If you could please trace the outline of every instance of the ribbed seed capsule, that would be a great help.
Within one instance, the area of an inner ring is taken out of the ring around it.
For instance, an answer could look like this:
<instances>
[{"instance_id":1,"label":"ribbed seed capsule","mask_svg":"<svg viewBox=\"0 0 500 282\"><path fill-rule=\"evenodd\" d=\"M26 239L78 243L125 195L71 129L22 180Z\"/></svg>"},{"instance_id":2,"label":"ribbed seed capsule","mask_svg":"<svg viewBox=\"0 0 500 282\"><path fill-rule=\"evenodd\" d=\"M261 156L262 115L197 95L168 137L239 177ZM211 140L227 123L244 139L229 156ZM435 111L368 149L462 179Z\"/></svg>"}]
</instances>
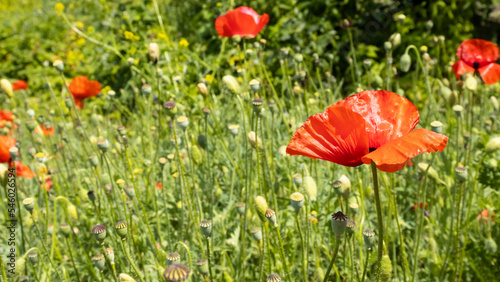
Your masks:
<instances>
[{"instance_id":1,"label":"ribbed seed capsule","mask_svg":"<svg viewBox=\"0 0 500 282\"><path fill-rule=\"evenodd\" d=\"M114 252L112 248L106 248L105 251L106 251L106 255L108 258L111 264L114 264Z\"/></svg>"},{"instance_id":2,"label":"ribbed seed capsule","mask_svg":"<svg viewBox=\"0 0 500 282\"><path fill-rule=\"evenodd\" d=\"M245 207L245 203L241 202L238 202L234 205L236 206L236 210L240 215L244 215Z\"/></svg>"},{"instance_id":3,"label":"ribbed seed capsule","mask_svg":"<svg viewBox=\"0 0 500 282\"><path fill-rule=\"evenodd\" d=\"M455 170L455 174L456 180L463 183L464 182L467 180L467 175L468 175L466 167L457 167Z\"/></svg>"},{"instance_id":4,"label":"ribbed seed capsule","mask_svg":"<svg viewBox=\"0 0 500 282\"><path fill-rule=\"evenodd\" d=\"M292 175L292 179L294 184L298 186L300 186L301 185L303 181L302 177L303 176L299 173Z\"/></svg>"},{"instance_id":5,"label":"ribbed seed capsule","mask_svg":"<svg viewBox=\"0 0 500 282\"><path fill-rule=\"evenodd\" d=\"M114 227L118 235L123 239L125 239L127 235L128 232L127 227L127 223L123 221L118 221L120 222L115 223Z\"/></svg>"},{"instance_id":6,"label":"ribbed seed capsule","mask_svg":"<svg viewBox=\"0 0 500 282\"><path fill-rule=\"evenodd\" d=\"M205 238L209 238L211 236L212 228L212 223L210 220L206 219L205 219L200 222L200 229L202 234Z\"/></svg>"},{"instance_id":7,"label":"ribbed seed capsule","mask_svg":"<svg viewBox=\"0 0 500 282\"><path fill-rule=\"evenodd\" d=\"M441 133L442 132L442 128L443 124L441 122L437 121L432 121L430 125L431 125L431 131L438 133Z\"/></svg>"},{"instance_id":8,"label":"ribbed seed capsule","mask_svg":"<svg viewBox=\"0 0 500 282\"><path fill-rule=\"evenodd\" d=\"M33 250L28 253L28 258L30 262L34 265L36 265L38 263L39 259L38 255L38 251L34 250Z\"/></svg>"},{"instance_id":9,"label":"ribbed seed capsule","mask_svg":"<svg viewBox=\"0 0 500 282\"><path fill-rule=\"evenodd\" d=\"M294 192L296 193L291 194L290 198L292 207L294 208L297 213L303 205L304 203L304 199L305 199L304 195L298 192Z\"/></svg>"},{"instance_id":10,"label":"ribbed seed capsule","mask_svg":"<svg viewBox=\"0 0 500 282\"><path fill-rule=\"evenodd\" d=\"M279 282L281 281L281 277L278 274L272 273L266 278L266 282Z\"/></svg>"},{"instance_id":11,"label":"ribbed seed capsule","mask_svg":"<svg viewBox=\"0 0 500 282\"><path fill-rule=\"evenodd\" d=\"M169 265L175 263L180 263L180 256L179 254L175 252L172 252L168 254L166 258L167 260L167 265Z\"/></svg>"},{"instance_id":12,"label":"ribbed seed capsule","mask_svg":"<svg viewBox=\"0 0 500 282\"><path fill-rule=\"evenodd\" d=\"M99 269L99 271L103 271L103 270L105 266L105 258L103 254L99 253L94 256L93 256L92 260L95 267Z\"/></svg>"},{"instance_id":13,"label":"ribbed seed capsule","mask_svg":"<svg viewBox=\"0 0 500 282\"><path fill-rule=\"evenodd\" d=\"M208 261L205 259L200 259L196 261L197 270L201 273L199 274L201 274L205 276L209 274Z\"/></svg>"},{"instance_id":14,"label":"ribbed seed capsule","mask_svg":"<svg viewBox=\"0 0 500 282\"><path fill-rule=\"evenodd\" d=\"M184 265L179 263L175 263L170 265L165 269L163 276L166 281L182 281L186 280L189 276L189 269Z\"/></svg>"},{"instance_id":15,"label":"ribbed seed capsule","mask_svg":"<svg viewBox=\"0 0 500 282\"><path fill-rule=\"evenodd\" d=\"M375 232L370 229L366 229L363 233L363 236L365 244L368 250L370 250L372 247L374 243L375 239Z\"/></svg>"},{"instance_id":16,"label":"ribbed seed capsule","mask_svg":"<svg viewBox=\"0 0 500 282\"><path fill-rule=\"evenodd\" d=\"M260 228L258 227L253 227L250 231L252 237L255 241L260 242L258 241L262 240L262 232Z\"/></svg>"},{"instance_id":17,"label":"ribbed seed capsule","mask_svg":"<svg viewBox=\"0 0 500 282\"><path fill-rule=\"evenodd\" d=\"M70 225L67 223L61 223L59 227L62 234L67 237L70 235L71 229Z\"/></svg>"},{"instance_id":18,"label":"ribbed seed capsule","mask_svg":"<svg viewBox=\"0 0 500 282\"><path fill-rule=\"evenodd\" d=\"M22 202L24 207L27 211L31 213L34 209L35 205L35 202L33 198L25 198Z\"/></svg>"},{"instance_id":19,"label":"ribbed seed capsule","mask_svg":"<svg viewBox=\"0 0 500 282\"><path fill-rule=\"evenodd\" d=\"M258 114L262 111L263 105L263 101L260 99L256 99L252 101L252 106L254 113Z\"/></svg>"},{"instance_id":20,"label":"ribbed seed capsule","mask_svg":"<svg viewBox=\"0 0 500 282\"><path fill-rule=\"evenodd\" d=\"M267 209L265 213L265 216L271 224L275 225L277 224L276 222L276 218L275 211L271 209Z\"/></svg>"},{"instance_id":21,"label":"ribbed seed capsule","mask_svg":"<svg viewBox=\"0 0 500 282\"><path fill-rule=\"evenodd\" d=\"M92 233L97 241L102 244L104 240L106 237L106 227L102 225L97 225L92 228Z\"/></svg>"},{"instance_id":22,"label":"ribbed seed capsule","mask_svg":"<svg viewBox=\"0 0 500 282\"><path fill-rule=\"evenodd\" d=\"M347 223L347 216L340 211L338 212L333 214L332 217L332 229L336 236L339 237L345 232Z\"/></svg>"},{"instance_id":23,"label":"ribbed seed capsule","mask_svg":"<svg viewBox=\"0 0 500 282\"><path fill-rule=\"evenodd\" d=\"M351 220L347 220L347 225L346 223L347 231L350 234L354 233L354 228L355 230L356 225L355 221Z\"/></svg>"}]
</instances>

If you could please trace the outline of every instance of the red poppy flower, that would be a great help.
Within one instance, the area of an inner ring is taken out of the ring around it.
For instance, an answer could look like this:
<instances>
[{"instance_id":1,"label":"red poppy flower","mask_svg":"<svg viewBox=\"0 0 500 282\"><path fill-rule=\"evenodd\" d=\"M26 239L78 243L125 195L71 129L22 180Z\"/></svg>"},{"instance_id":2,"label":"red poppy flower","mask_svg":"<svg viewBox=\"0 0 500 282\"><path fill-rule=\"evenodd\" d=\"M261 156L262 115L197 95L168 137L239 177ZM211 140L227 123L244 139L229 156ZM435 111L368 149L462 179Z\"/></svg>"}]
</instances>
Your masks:
<instances>
[{"instance_id":1,"label":"red poppy flower","mask_svg":"<svg viewBox=\"0 0 500 282\"><path fill-rule=\"evenodd\" d=\"M453 66L453 69L458 79L463 73L475 73L476 70L480 75L483 81L487 84L495 84L500 78L500 65L495 63L499 57L499 48L492 42L480 39L469 39L461 43L457 50L456 54L459 59Z\"/></svg>"},{"instance_id":2,"label":"red poppy flower","mask_svg":"<svg viewBox=\"0 0 500 282\"><path fill-rule=\"evenodd\" d=\"M15 146L16 142L17 141L13 138L9 136L0 136L0 163L8 163L10 160L11 159L9 151L10 148Z\"/></svg>"},{"instance_id":3,"label":"red poppy flower","mask_svg":"<svg viewBox=\"0 0 500 282\"><path fill-rule=\"evenodd\" d=\"M217 18L215 22L215 26L216 30L220 37L229 37L238 36L242 37L251 38L255 37L263 28L269 21L269 17L266 13L259 17L259 14L251 8L243 6L233 10L229 10L226 14L221 16Z\"/></svg>"},{"instance_id":4,"label":"red poppy flower","mask_svg":"<svg viewBox=\"0 0 500 282\"><path fill-rule=\"evenodd\" d=\"M157 182L155 186L156 189L162 190L162 183L161 182Z\"/></svg>"},{"instance_id":5,"label":"red poppy flower","mask_svg":"<svg viewBox=\"0 0 500 282\"><path fill-rule=\"evenodd\" d=\"M21 90L25 90L29 87L28 86L27 82L26 82L22 80L19 80L15 82L12 85L13 91Z\"/></svg>"},{"instance_id":6,"label":"red poppy flower","mask_svg":"<svg viewBox=\"0 0 500 282\"><path fill-rule=\"evenodd\" d=\"M36 129L36 133L38 134L42 134L42 132L45 136L49 136L53 134L55 130L54 127L47 128L45 125L40 125L40 127Z\"/></svg>"},{"instance_id":7,"label":"red poppy flower","mask_svg":"<svg viewBox=\"0 0 500 282\"><path fill-rule=\"evenodd\" d=\"M414 210L418 208L422 208L423 207L423 203L418 203L420 204L416 204L411 207L410 210ZM427 202L426 204L425 202L425 208L429 207L428 206Z\"/></svg>"},{"instance_id":8,"label":"red poppy flower","mask_svg":"<svg viewBox=\"0 0 500 282\"><path fill-rule=\"evenodd\" d=\"M83 108L84 104L83 99L95 96L99 94L101 90L101 86L99 82L90 80L85 76L81 76L79 77L75 77L69 85L69 89L74 99L76 105L79 109Z\"/></svg>"},{"instance_id":9,"label":"red poppy flower","mask_svg":"<svg viewBox=\"0 0 500 282\"><path fill-rule=\"evenodd\" d=\"M349 97L327 108L325 112L311 116L295 133L286 151L289 155L301 155L316 159L322 159L346 166L358 166L364 163L369 164L373 161L380 170L388 172L394 172L403 168L408 160L424 152L431 152L442 151L446 146L448 137L425 129L419 129L413 130L419 121L419 114L417 108L408 100L392 92L382 91L364 91Z\"/></svg>"},{"instance_id":10,"label":"red poppy flower","mask_svg":"<svg viewBox=\"0 0 500 282\"><path fill-rule=\"evenodd\" d=\"M28 167L23 164L19 161L15 161L16 172L16 176L25 178L30 179L34 177L35 175L35 173ZM12 163L10 163L10 167L12 167Z\"/></svg>"},{"instance_id":11,"label":"red poppy flower","mask_svg":"<svg viewBox=\"0 0 500 282\"><path fill-rule=\"evenodd\" d=\"M4 128L6 124L6 122L10 122L13 124L13 120L14 116L12 112L0 110L0 128ZM13 125L10 132L12 135L13 131L13 128L18 127L14 125Z\"/></svg>"}]
</instances>

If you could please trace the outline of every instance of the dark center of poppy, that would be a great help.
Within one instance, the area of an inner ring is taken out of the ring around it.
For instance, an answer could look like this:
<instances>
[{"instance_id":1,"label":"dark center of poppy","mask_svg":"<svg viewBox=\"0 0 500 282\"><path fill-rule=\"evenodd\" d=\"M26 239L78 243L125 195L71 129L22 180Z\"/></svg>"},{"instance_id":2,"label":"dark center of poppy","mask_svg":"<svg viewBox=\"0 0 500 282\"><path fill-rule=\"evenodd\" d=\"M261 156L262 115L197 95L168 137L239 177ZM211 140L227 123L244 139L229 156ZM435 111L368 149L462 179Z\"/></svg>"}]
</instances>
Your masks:
<instances>
[{"instance_id":1,"label":"dark center of poppy","mask_svg":"<svg viewBox=\"0 0 500 282\"><path fill-rule=\"evenodd\" d=\"M376 150L377 148L370 147L369 150L370 153Z\"/></svg>"},{"instance_id":2,"label":"dark center of poppy","mask_svg":"<svg viewBox=\"0 0 500 282\"><path fill-rule=\"evenodd\" d=\"M477 70L478 69L480 64L478 63L480 62L473 62L473 68Z\"/></svg>"}]
</instances>

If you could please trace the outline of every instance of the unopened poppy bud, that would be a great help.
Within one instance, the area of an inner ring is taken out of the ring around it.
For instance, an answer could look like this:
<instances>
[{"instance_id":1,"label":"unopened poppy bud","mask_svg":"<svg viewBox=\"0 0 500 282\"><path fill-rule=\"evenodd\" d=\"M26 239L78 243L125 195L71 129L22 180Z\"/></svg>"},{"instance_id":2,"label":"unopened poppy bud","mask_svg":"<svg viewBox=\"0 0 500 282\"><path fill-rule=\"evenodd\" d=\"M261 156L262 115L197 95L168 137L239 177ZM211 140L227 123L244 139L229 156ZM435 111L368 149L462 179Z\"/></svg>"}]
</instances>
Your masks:
<instances>
[{"instance_id":1,"label":"unopened poppy bud","mask_svg":"<svg viewBox=\"0 0 500 282\"><path fill-rule=\"evenodd\" d=\"M189 119L185 116L179 116L181 117L177 118L176 122L177 126L181 128L183 130L184 130L188 127L189 123Z\"/></svg>"},{"instance_id":2,"label":"unopened poppy bud","mask_svg":"<svg viewBox=\"0 0 500 282\"><path fill-rule=\"evenodd\" d=\"M372 60L370 59L365 59L363 62L364 67L367 69L368 69L370 68L372 64Z\"/></svg>"},{"instance_id":3,"label":"unopened poppy bud","mask_svg":"<svg viewBox=\"0 0 500 282\"><path fill-rule=\"evenodd\" d=\"M340 176L339 180L342 184L342 188L343 188L341 196L345 198L345 199L349 199L348 198L350 194L351 186L351 182L347 176L343 175Z\"/></svg>"},{"instance_id":4,"label":"unopened poppy bud","mask_svg":"<svg viewBox=\"0 0 500 282\"><path fill-rule=\"evenodd\" d=\"M203 236L207 239L211 236L212 228L212 223L210 220L206 219L205 219L201 221L200 226L200 230Z\"/></svg>"},{"instance_id":5,"label":"unopened poppy bud","mask_svg":"<svg viewBox=\"0 0 500 282\"><path fill-rule=\"evenodd\" d=\"M14 161L15 161L19 153L19 151L17 147L12 147L10 148L9 149L9 154L13 162Z\"/></svg>"},{"instance_id":6,"label":"unopened poppy bud","mask_svg":"<svg viewBox=\"0 0 500 282\"><path fill-rule=\"evenodd\" d=\"M209 274L209 272L208 261L205 259L200 259L196 261L197 270L201 273L199 274L201 274L205 276Z\"/></svg>"},{"instance_id":7,"label":"unopened poppy bud","mask_svg":"<svg viewBox=\"0 0 500 282\"><path fill-rule=\"evenodd\" d=\"M34 209L35 205L35 202L33 198L25 198L22 202L24 207L27 211L31 213Z\"/></svg>"},{"instance_id":8,"label":"unopened poppy bud","mask_svg":"<svg viewBox=\"0 0 500 282\"><path fill-rule=\"evenodd\" d=\"M198 83L197 85L198 91L201 95L206 96L208 95L208 89L205 83Z\"/></svg>"},{"instance_id":9,"label":"unopened poppy bud","mask_svg":"<svg viewBox=\"0 0 500 282\"><path fill-rule=\"evenodd\" d=\"M380 267L380 281L390 281L391 279L393 269L392 267L392 263L388 255L384 254L382 257Z\"/></svg>"},{"instance_id":10,"label":"unopened poppy bud","mask_svg":"<svg viewBox=\"0 0 500 282\"><path fill-rule=\"evenodd\" d=\"M490 96L490 100L493 107L495 111L498 111L500 108L499 103L496 97L494 96Z\"/></svg>"},{"instance_id":11,"label":"unopened poppy bud","mask_svg":"<svg viewBox=\"0 0 500 282\"><path fill-rule=\"evenodd\" d=\"M174 263L180 263L180 258L181 258L179 254L175 252L172 252L168 254L166 258L167 262L167 265L170 265Z\"/></svg>"},{"instance_id":12,"label":"unopened poppy bud","mask_svg":"<svg viewBox=\"0 0 500 282\"><path fill-rule=\"evenodd\" d=\"M263 101L260 99L256 99L252 101L252 106L254 113L258 114L262 111L263 105Z\"/></svg>"},{"instance_id":13,"label":"unopened poppy bud","mask_svg":"<svg viewBox=\"0 0 500 282\"><path fill-rule=\"evenodd\" d=\"M441 122L437 121L432 121L430 125L431 125L431 131L438 133L441 133L442 132L442 128L443 124Z\"/></svg>"},{"instance_id":14,"label":"unopened poppy bud","mask_svg":"<svg viewBox=\"0 0 500 282\"><path fill-rule=\"evenodd\" d=\"M38 252L37 250L33 250L29 252L27 256L28 256L28 260L34 265L36 265L38 262L39 261Z\"/></svg>"},{"instance_id":15,"label":"unopened poppy bud","mask_svg":"<svg viewBox=\"0 0 500 282\"><path fill-rule=\"evenodd\" d=\"M160 56L160 52L159 47L157 43L150 43L148 47L148 53L150 61L154 64L157 64L158 61Z\"/></svg>"},{"instance_id":16,"label":"unopened poppy bud","mask_svg":"<svg viewBox=\"0 0 500 282\"><path fill-rule=\"evenodd\" d=\"M110 262L110 264L114 264L114 252L112 248L106 248L105 251L106 255L108 258Z\"/></svg>"},{"instance_id":17,"label":"unopened poppy bud","mask_svg":"<svg viewBox=\"0 0 500 282\"><path fill-rule=\"evenodd\" d=\"M432 29L433 25L434 25L432 21L430 20L428 20L425 25L427 29L430 29L428 30Z\"/></svg>"},{"instance_id":18,"label":"unopened poppy bud","mask_svg":"<svg viewBox=\"0 0 500 282\"><path fill-rule=\"evenodd\" d=\"M485 148L486 153L490 154L495 152L499 150L500 148L500 137L494 137L489 140L486 145Z\"/></svg>"},{"instance_id":19,"label":"unopened poppy bud","mask_svg":"<svg viewBox=\"0 0 500 282\"><path fill-rule=\"evenodd\" d=\"M270 223L274 226L278 225L277 224L277 221L275 211L271 209L267 209L265 213L265 216Z\"/></svg>"},{"instance_id":20,"label":"unopened poppy bud","mask_svg":"<svg viewBox=\"0 0 500 282\"><path fill-rule=\"evenodd\" d=\"M234 136L236 136L238 133L239 125L228 125L228 129L230 134Z\"/></svg>"},{"instance_id":21,"label":"unopened poppy bud","mask_svg":"<svg viewBox=\"0 0 500 282\"><path fill-rule=\"evenodd\" d=\"M67 237L69 236L71 232L71 228L69 224L67 223L61 223L59 227L62 234Z\"/></svg>"},{"instance_id":22,"label":"unopened poppy bud","mask_svg":"<svg viewBox=\"0 0 500 282\"><path fill-rule=\"evenodd\" d=\"M127 226L127 223L123 221L118 221L120 222L115 223L114 227L117 233L122 239L123 241L126 237L128 232Z\"/></svg>"},{"instance_id":23,"label":"unopened poppy bud","mask_svg":"<svg viewBox=\"0 0 500 282\"><path fill-rule=\"evenodd\" d=\"M496 253L497 249L497 245L494 239L490 238L492 237L490 235L485 241L485 248L487 252L487 253L492 254Z\"/></svg>"},{"instance_id":24,"label":"unopened poppy bud","mask_svg":"<svg viewBox=\"0 0 500 282\"><path fill-rule=\"evenodd\" d=\"M457 117L461 116L462 113L464 108L460 105L454 105L452 108L456 116L459 116Z\"/></svg>"},{"instance_id":25,"label":"unopened poppy bud","mask_svg":"<svg viewBox=\"0 0 500 282\"><path fill-rule=\"evenodd\" d=\"M289 54L289 48L287 47L282 47L280 50L280 52L282 56L282 57L286 58Z\"/></svg>"},{"instance_id":26,"label":"unopened poppy bud","mask_svg":"<svg viewBox=\"0 0 500 282\"><path fill-rule=\"evenodd\" d=\"M359 205L356 203L350 203L349 206L351 213L356 214L358 213Z\"/></svg>"},{"instance_id":27,"label":"unopened poppy bud","mask_svg":"<svg viewBox=\"0 0 500 282\"><path fill-rule=\"evenodd\" d=\"M391 42L390 41L386 41L385 43L384 41L384 48L387 52L388 51L392 50L393 46Z\"/></svg>"},{"instance_id":28,"label":"unopened poppy bud","mask_svg":"<svg viewBox=\"0 0 500 282\"><path fill-rule=\"evenodd\" d=\"M250 230L251 236L255 241L260 242L258 241L262 240L262 232L260 228L259 227L255 227Z\"/></svg>"},{"instance_id":29,"label":"unopened poppy bud","mask_svg":"<svg viewBox=\"0 0 500 282\"><path fill-rule=\"evenodd\" d=\"M299 53L296 53L294 56L294 58L295 62L299 63L303 62L303 55Z\"/></svg>"},{"instance_id":30,"label":"unopened poppy bud","mask_svg":"<svg viewBox=\"0 0 500 282\"><path fill-rule=\"evenodd\" d=\"M408 72L411 66L411 58L409 54L407 53L406 53L402 55L400 59L400 69L404 72Z\"/></svg>"},{"instance_id":31,"label":"unopened poppy bud","mask_svg":"<svg viewBox=\"0 0 500 282\"><path fill-rule=\"evenodd\" d=\"M101 244L103 244L103 242L106 237L106 227L102 225L97 225L92 228L92 234L93 234L95 239Z\"/></svg>"},{"instance_id":32,"label":"unopened poppy bud","mask_svg":"<svg viewBox=\"0 0 500 282\"><path fill-rule=\"evenodd\" d=\"M309 197L312 201L315 201L317 196L317 187L316 183L312 177L310 176L305 176L303 180L304 187Z\"/></svg>"},{"instance_id":33,"label":"unopened poppy bud","mask_svg":"<svg viewBox=\"0 0 500 282\"><path fill-rule=\"evenodd\" d=\"M130 186L125 187L124 190L125 194L131 199L133 199L135 196L135 192L134 187L129 185Z\"/></svg>"},{"instance_id":34,"label":"unopened poppy bud","mask_svg":"<svg viewBox=\"0 0 500 282\"><path fill-rule=\"evenodd\" d=\"M332 183L332 187L334 191L338 196L342 195L343 189L343 185L341 181L337 180Z\"/></svg>"},{"instance_id":35,"label":"unopened poppy bud","mask_svg":"<svg viewBox=\"0 0 500 282\"><path fill-rule=\"evenodd\" d=\"M94 256L93 256L92 260L94 265L99 271L103 271L103 270L105 266L105 258L103 254L102 254L99 253Z\"/></svg>"},{"instance_id":36,"label":"unopened poppy bud","mask_svg":"<svg viewBox=\"0 0 500 282\"><path fill-rule=\"evenodd\" d=\"M401 23L405 21L406 17L404 14L400 14L396 16L396 20Z\"/></svg>"},{"instance_id":37,"label":"unopened poppy bud","mask_svg":"<svg viewBox=\"0 0 500 282\"><path fill-rule=\"evenodd\" d=\"M394 48L398 47L401 43L401 34L399 33L395 33L393 34L389 37L389 41L391 42L393 48Z\"/></svg>"},{"instance_id":38,"label":"unopened poppy bud","mask_svg":"<svg viewBox=\"0 0 500 282\"><path fill-rule=\"evenodd\" d=\"M255 206L257 213L262 221L264 222L266 220L265 215L267 208L268 210L268 205L266 200L261 196L257 196L255 199Z\"/></svg>"},{"instance_id":39,"label":"unopened poppy bud","mask_svg":"<svg viewBox=\"0 0 500 282\"><path fill-rule=\"evenodd\" d=\"M336 236L337 237L339 237L345 232L347 223L347 216L340 211L339 212L332 214L332 229Z\"/></svg>"},{"instance_id":40,"label":"unopened poppy bud","mask_svg":"<svg viewBox=\"0 0 500 282\"><path fill-rule=\"evenodd\" d=\"M58 72L62 73L64 69L64 65L63 61L59 60L57 60L53 62L53 66Z\"/></svg>"},{"instance_id":41,"label":"unopened poppy bud","mask_svg":"<svg viewBox=\"0 0 500 282\"><path fill-rule=\"evenodd\" d=\"M258 80L254 79L252 79L249 83L251 90L255 93L259 91L260 87L260 82Z\"/></svg>"},{"instance_id":42,"label":"unopened poppy bud","mask_svg":"<svg viewBox=\"0 0 500 282\"><path fill-rule=\"evenodd\" d=\"M295 211L298 212L303 205L305 201L305 199L304 195L298 192L294 192L296 193L291 194L290 198L291 200L291 204Z\"/></svg>"},{"instance_id":43,"label":"unopened poppy bud","mask_svg":"<svg viewBox=\"0 0 500 282\"><path fill-rule=\"evenodd\" d=\"M371 249L374 243L375 239L375 232L370 229L366 229L363 233L363 236L365 245L369 251Z\"/></svg>"},{"instance_id":44,"label":"unopened poppy bud","mask_svg":"<svg viewBox=\"0 0 500 282\"><path fill-rule=\"evenodd\" d=\"M240 91L240 87L238 82L235 77L234 77L230 75L227 75L223 77L223 83L226 89L232 93L233 94L238 94Z\"/></svg>"},{"instance_id":45,"label":"unopened poppy bud","mask_svg":"<svg viewBox=\"0 0 500 282\"><path fill-rule=\"evenodd\" d=\"M77 210L75 205L71 204L70 203L67 207L67 211L69 219L73 221L79 220L78 219L78 215Z\"/></svg>"},{"instance_id":46,"label":"unopened poppy bud","mask_svg":"<svg viewBox=\"0 0 500 282\"><path fill-rule=\"evenodd\" d=\"M260 138L261 137L256 136L255 132L254 131L250 131L247 135L248 140L252 146L253 147L255 148L256 146L257 143L260 150L261 148L262 150L262 142Z\"/></svg>"},{"instance_id":47,"label":"unopened poppy bud","mask_svg":"<svg viewBox=\"0 0 500 282\"><path fill-rule=\"evenodd\" d=\"M238 202L234 205L236 206L236 210L240 215L244 215L245 209L245 203L241 202Z\"/></svg>"},{"instance_id":48,"label":"unopened poppy bud","mask_svg":"<svg viewBox=\"0 0 500 282\"><path fill-rule=\"evenodd\" d=\"M266 282L281 282L281 278L278 274L272 273L266 278Z\"/></svg>"},{"instance_id":49,"label":"unopened poppy bud","mask_svg":"<svg viewBox=\"0 0 500 282\"><path fill-rule=\"evenodd\" d=\"M466 181L468 176L467 169L466 167L457 167L455 170L455 176L456 180L462 183Z\"/></svg>"},{"instance_id":50,"label":"unopened poppy bud","mask_svg":"<svg viewBox=\"0 0 500 282\"><path fill-rule=\"evenodd\" d=\"M197 141L198 145L204 149L208 148L207 147L207 139L205 135L199 134L201 135L198 135Z\"/></svg>"},{"instance_id":51,"label":"unopened poppy bud","mask_svg":"<svg viewBox=\"0 0 500 282\"><path fill-rule=\"evenodd\" d=\"M12 97L14 92L12 84L6 79L1 79L0 82L0 87L4 93L10 97Z\"/></svg>"},{"instance_id":52,"label":"unopened poppy bud","mask_svg":"<svg viewBox=\"0 0 500 282\"><path fill-rule=\"evenodd\" d=\"M121 137L122 135L122 137L126 135L127 133L125 126L121 125L122 126L118 126L117 129L118 132Z\"/></svg>"},{"instance_id":53,"label":"unopened poppy bud","mask_svg":"<svg viewBox=\"0 0 500 282\"><path fill-rule=\"evenodd\" d=\"M106 138L102 137L98 139L97 144L98 149L103 153L106 153L109 147L109 142Z\"/></svg>"},{"instance_id":54,"label":"unopened poppy bud","mask_svg":"<svg viewBox=\"0 0 500 282\"><path fill-rule=\"evenodd\" d=\"M88 157L89 163L90 163L92 167L97 167L99 163L98 157L94 154L90 154Z\"/></svg>"},{"instance_id":55,"label":"unopened poppy bud","mask_svg":"<svg viewBox=\"0 0 500 282\"><path fill-rule=\"evenodd\" d=\"M164 107L166 110L168 115L170 116L174 116L177 111L176 107L176 103L172 101L171 101L164 103Z\"/></svg>"}]
</instances>

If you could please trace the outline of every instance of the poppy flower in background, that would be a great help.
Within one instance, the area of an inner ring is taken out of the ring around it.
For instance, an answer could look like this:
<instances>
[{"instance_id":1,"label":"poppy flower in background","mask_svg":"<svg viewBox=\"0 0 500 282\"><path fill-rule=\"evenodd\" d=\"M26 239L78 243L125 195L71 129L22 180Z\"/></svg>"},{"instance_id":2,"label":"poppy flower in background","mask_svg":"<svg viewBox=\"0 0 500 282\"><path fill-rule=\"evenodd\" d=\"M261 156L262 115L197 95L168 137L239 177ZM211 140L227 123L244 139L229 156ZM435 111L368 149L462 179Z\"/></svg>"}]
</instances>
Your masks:
<instances>
[{"instance_id":1,"label":"poppy flower in background","mask_svg":"<svg viewBox=\"0 0 500 282\"><path fill-rule=\"evenodd\" d=\"M468 39L461 43L457 50L456 54L459 59L453 66L453 69L458 79L463 73L473 73L478 72L485 84L495 84L500 78L500 65L495 63L499 57L499 48L492 42L480 39Z\"/></svg>"},{"instance_id":2,"label":"poppy flower in background","mask_svg":"<svg viewBox=\"0 0 500 282\"><path fill-rule=\"evenodd\" d=\"M162 190L162 183L161 182L157 182L155 186L156 189Z\"/></svg>"},{"instance_id":3,"label":"poppy flower in background","mask_svg":"<svg viewBox=\"0 0 500 282\"><path fill-rule=\"evenodd\" d=\"M34 177L35 175L35 173L28 167L23 164L19 161L15 161L16 175L16 176L25 178L30 179ZM12 168L12 163L10 165Z\"/></svg>"},{"instance_id":4,"label":"poppy flower in background","mask_svg":"<svg viewBox=\"0 0 500 282\"><path fill-rule=\"evenodd\" d=\"M21 90L25 90L29 87L28 86L27 82L26 82L22 80L18 80L12 84L13 91Z\"/></svg>"},{"instance_id":5,"label":"poppy flower in background","mask_svg":"<svg viewBox=\"0 0 500 282\"><path fill-rule=\"evenodd\" d=\"M220 37L229 37L238 36L242 37L251 38L255 37L263 28L267 24L269 20L269 16L264 13L261 17L256 11L248 7L242 6L233 10L229 10L226 14L218 17L215 22L215 26L216 30Z\"/></svg>"},{"instance_id":6,"label":"poppy flower in background","mask_svg":"<svg viewBox=\"0 0 500 282\"><path fill-rule=\"evenodd\" d=\"M13 138L9 136L0 136L0 163L8 163L11 159L11 157L9 151L10 148L15 146L16 142L17 141Z\"/></svg>"},{"instance_id":7,"label":"poppy flower in background","mask_svg":"<svg viewBox=\"0 0 500 282\"><path fill-rule=\"evenodd\" d=\"M84 105L83 99L95 96L99 94L101 90L101 86L99 82L92 80L90 80L85 76L74 77L69 86L69 89L74 99L76 106L80 109L82 109Z\"/></svg>"},{"instance_id":8,"label":"poppy flower in background","mask_svg":"<svg viewBox=\"0 0 500 282\"><path fill-rule=\"evenodd\" d=\"M39 128L36 129L36 133L38 134L42 134L42 132L45 136L49 136L53 134L55 130L54 127L47 128L45 125L40 125Z\"/></svg>"},{"instance_id":9,"label":"poppy flower in background","mask_svg":"<svg viewBox=\"0 0 500 282\"><path fill-rule=\"evenodd\" d=\"M422 202L418 204L416 204L410 207L410 211L411 209L412 211L418 208L422 208L423 207L423 203ZM426 204L425 202L425 208L429 207L428 206L427 202Z\"/></svg>"},{"instance_id":10,"label":"poppy flower in background","mask_svg":"<svg viewBox=\"0 0 500 282\"><path fill-rule=\"evenodd\" d=\"M374 162L379 170L387 172L394 172L402 169L408 161L421 153L428 152L443 152L449 137L424 129L413 130L419 121L419 113L416 107L408 100L392 92L381 90L379 91L363 91L347 98L327 108L325 112L311 116L295 133L286 151L289 155L301 155L315 159L322 159L342 165L353 167Z\"/></svg>"},{"instance_id":11,"label":"poppy flower in background","mask_svg":"<svg viewBox=\"0 0 500 282\"><path fill-rule=\"evenodd\" d=\"M6 122L11 122L13 124L14 113L8 111L0 110L0 128L4 128Z\"/></svg>"}]
</instances>

